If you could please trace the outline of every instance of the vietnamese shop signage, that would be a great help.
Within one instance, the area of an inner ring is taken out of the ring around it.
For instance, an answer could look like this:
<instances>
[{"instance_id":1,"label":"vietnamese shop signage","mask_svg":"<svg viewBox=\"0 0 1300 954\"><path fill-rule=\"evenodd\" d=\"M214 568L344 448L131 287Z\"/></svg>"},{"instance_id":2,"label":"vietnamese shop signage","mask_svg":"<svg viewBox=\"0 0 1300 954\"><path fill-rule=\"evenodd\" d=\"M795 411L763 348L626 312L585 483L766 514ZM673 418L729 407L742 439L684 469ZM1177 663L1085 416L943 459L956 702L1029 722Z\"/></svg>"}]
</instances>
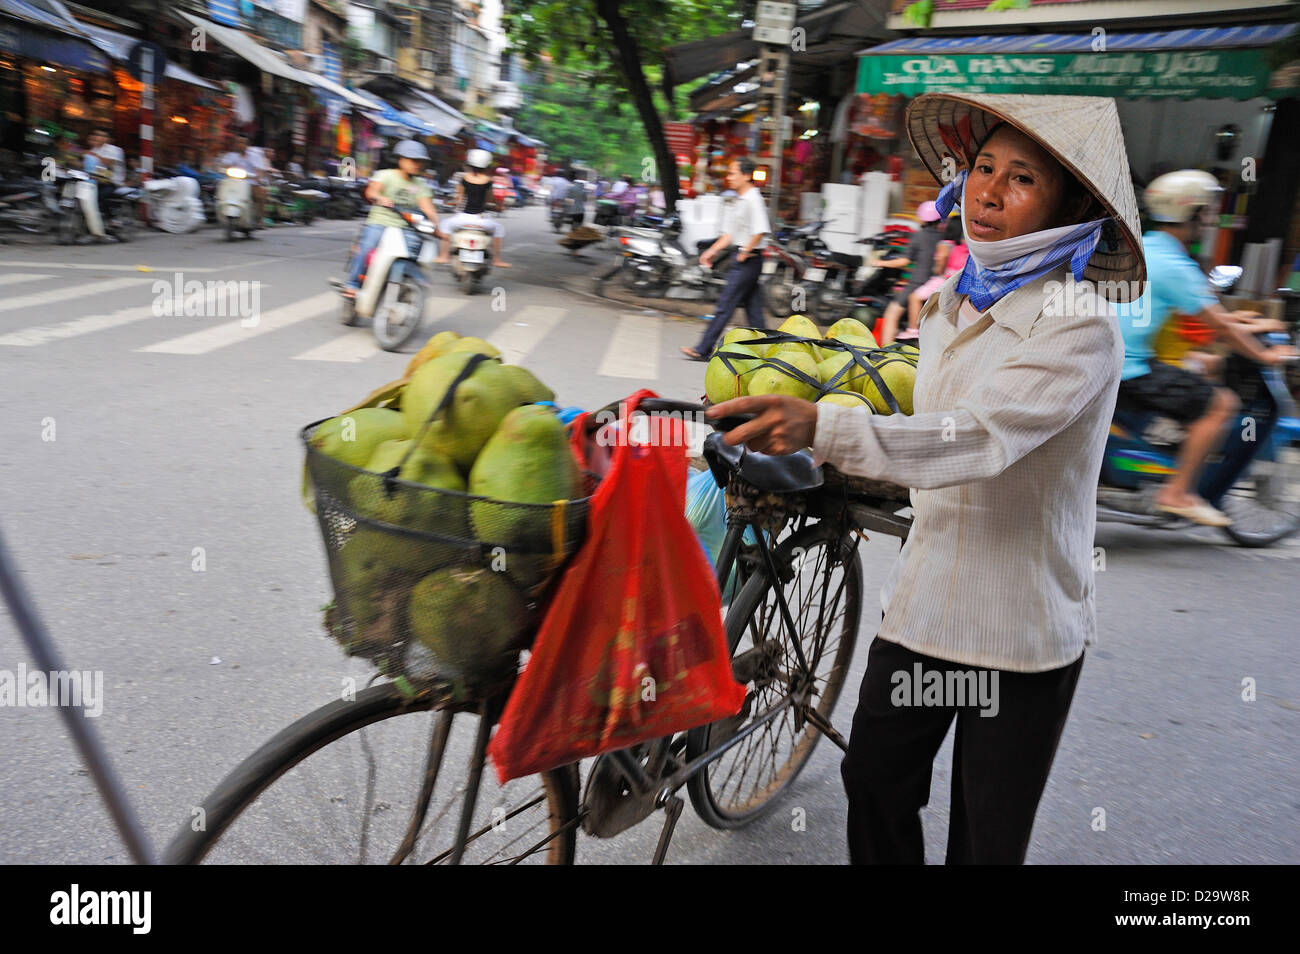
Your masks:
<instances>
[{"instance_id":1,"label":"vietnamese shop signage","mask_svg":"<svg viewBox=\"0 0 1300 954\"><path fill-rule=\"evenodd\" d=\"M1264 50L1242 49L1226 51L1209 51L1043 54L861 55L856 89L860 93L916 95L927 92L952 92L1090 95L1120 98L1221 98L1248 99L1263 95L1276 98L1297 93L1293 88L1269 88L1270 71Z\"/></svg>"}]
</instances>

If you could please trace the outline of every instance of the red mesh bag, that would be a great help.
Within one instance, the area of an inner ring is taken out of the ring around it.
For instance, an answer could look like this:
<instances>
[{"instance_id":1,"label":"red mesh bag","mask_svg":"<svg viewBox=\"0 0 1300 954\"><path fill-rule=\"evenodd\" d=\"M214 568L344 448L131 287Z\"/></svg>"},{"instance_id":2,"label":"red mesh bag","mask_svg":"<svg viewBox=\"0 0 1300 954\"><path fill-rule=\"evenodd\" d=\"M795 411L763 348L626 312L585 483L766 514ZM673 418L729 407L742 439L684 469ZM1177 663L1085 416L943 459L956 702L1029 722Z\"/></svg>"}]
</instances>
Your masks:
<instances>
[{"instance_id":1,"label":"red mesh bag","mask_svg":"<svg viewBox=\"0 0 1300 954\"><path fill-rule=\"evenodd\" d=\"M532 647L531 656L509 698L488 751L503 782L731 716L739 712L746 690L733 679L715 576L685 515L687 437L681 419L651 418L647 442L634 445L629 439L631 414L640 400L656 396L644 389L625 402L618 424L597 433L615 436L614 446L586 439L587 414L572 422L575 452L588 470L604 474L590 502L588 536L558 585Z\"/></svg>"}]
</instances>

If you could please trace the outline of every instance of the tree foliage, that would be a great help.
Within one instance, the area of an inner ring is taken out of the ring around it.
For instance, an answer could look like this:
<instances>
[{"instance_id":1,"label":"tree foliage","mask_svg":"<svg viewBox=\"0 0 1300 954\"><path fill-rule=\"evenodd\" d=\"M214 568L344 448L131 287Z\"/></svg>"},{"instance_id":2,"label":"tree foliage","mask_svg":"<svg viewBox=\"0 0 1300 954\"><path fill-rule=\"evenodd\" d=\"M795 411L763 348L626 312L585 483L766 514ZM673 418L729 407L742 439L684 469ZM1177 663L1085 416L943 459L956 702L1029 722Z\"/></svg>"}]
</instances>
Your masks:
<instances>
[{"instance_id":1,"label":"tree foliage","mask_svg":"<svg viewBox=\"0 0 1300 954\"><path fill-rule=\"evenodd\" d=\"M645 176L645 160L652 152L633 106L608 86L592 86L580 77L568 77L546 84L530 84L524 88L524 104L515 119L516 126L544 140L551 160L558 163L581 162L610 175L630 175L637 178Z\"/></svg>"}]
</instances>

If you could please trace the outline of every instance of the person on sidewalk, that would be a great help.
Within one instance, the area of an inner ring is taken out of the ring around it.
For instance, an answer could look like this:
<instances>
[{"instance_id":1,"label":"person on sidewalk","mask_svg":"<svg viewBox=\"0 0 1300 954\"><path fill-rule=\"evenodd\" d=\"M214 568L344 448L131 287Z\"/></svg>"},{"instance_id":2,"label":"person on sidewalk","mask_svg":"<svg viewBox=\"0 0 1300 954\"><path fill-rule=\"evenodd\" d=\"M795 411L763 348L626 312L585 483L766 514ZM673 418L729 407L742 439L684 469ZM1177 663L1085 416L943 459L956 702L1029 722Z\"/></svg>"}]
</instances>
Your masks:
<instances>
[{"instance_id":1,"label":"person on sidewalk","mask_svg":"<svg viewBox=\"0 0 1300 954\"><path fill-rule=\"evenodd\" d=\"M1037 813L1096 624L1093 554L1097 482L1125 357L1121 332L1108 301L1136 298L1147 273L1119 113L1112 98L931 93L913 99L905 120L910 142L937 181L954 161L962 167L935 202L942 217L959 203L970 258L919 313L920 353L911 414L886 414L774 395L739 398L711 407L709 416L757 414L724 438L765 454L786 454L805 448L842 471L912 488L914 523L881 592L883 619L872 645L841 773L848 796L848 852L853 863L924 863L925 847L919 811L929 800L934 759L956 719L947 851L948 863L1023 864Z\"/></svg>"},{"instance_id":2,"label":"person on sidewalk","mask_svg":"<svg viewBox=\"0 0 1300 954\"><path fill-rule=\"evenodd\" d=\"M757 164L749 158L732 160L728 168L727 185L736 192L736 197L729 201L724 215L723 234L700 255L701 265L709 266L722 250L734 247L734 259L714 314L698 344L694 347L681 347L682 354L693 360L706 360L719 337L723 334L735 308L743 303L748 319L748 327L766 329L763 312L763 292L760 283L762 260L761 250L771 229L761 192L751 180Z\"/></svg>"}]
</instances>

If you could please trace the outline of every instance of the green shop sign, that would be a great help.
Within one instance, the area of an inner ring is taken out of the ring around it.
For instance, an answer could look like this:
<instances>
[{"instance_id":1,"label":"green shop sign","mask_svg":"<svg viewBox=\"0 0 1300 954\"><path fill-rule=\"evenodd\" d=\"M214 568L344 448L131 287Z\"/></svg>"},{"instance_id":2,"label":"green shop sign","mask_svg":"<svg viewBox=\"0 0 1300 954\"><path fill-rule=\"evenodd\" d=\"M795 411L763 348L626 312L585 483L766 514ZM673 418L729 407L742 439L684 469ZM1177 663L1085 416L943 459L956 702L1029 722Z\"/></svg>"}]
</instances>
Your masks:
<instances>
[{"instance_id":1,"label":"green shop sign","mask_svg":"<svg viewBox=\"0 0 1300 954\"><path fill-rule=\"evenodd\" d=\"M1087 95L1121 98L1230 98L1242 100L1265 96L1275 99L1300 94L1293 77L1270 84L1270 72L1265 49L1240 49L1225 51L1209 51L1043 54L861 55L857 87L858 93L917 95L928 92L1007 93Z\"/></svg>"}]
</instances>

